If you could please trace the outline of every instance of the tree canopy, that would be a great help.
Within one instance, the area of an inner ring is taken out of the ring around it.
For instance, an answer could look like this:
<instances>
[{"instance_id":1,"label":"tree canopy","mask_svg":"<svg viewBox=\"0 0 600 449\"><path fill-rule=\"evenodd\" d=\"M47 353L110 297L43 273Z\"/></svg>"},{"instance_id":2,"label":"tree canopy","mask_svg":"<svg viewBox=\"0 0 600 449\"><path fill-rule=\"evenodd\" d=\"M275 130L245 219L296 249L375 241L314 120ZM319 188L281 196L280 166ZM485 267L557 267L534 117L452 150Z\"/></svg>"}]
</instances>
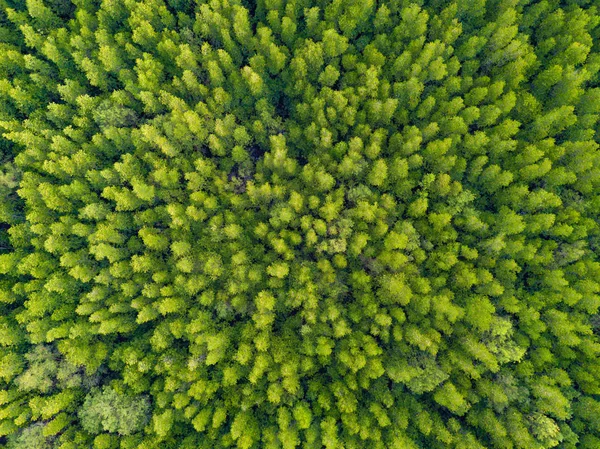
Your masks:
<instances>
[{"instance_id":1,"label":"tree canopy","mask_svg":"<svg viewBox=\"0 0 600 449\"><path fill-rule=\"evenodd\" d=\"M595 0L257 0L0 0L0 446L12 449L448 449L596 449L600 448L600 8Z\"/></svg>"}]
</instances>

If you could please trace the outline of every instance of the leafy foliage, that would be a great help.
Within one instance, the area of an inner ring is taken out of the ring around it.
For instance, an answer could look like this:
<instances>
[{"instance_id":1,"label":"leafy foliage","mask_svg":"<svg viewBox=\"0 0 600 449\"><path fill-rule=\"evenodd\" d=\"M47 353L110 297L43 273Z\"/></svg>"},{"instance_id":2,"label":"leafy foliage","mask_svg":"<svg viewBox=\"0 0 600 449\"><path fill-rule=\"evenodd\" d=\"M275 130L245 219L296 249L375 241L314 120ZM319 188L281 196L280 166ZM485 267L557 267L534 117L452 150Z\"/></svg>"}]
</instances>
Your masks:
<instances>
[{"instance_id":1,"label":"leafy foliage","mask_svg":"<svg viewBox=\"0 0 600 449\"><path fill-rule=\"evenodd\" d=\"M0 443L10 448L240 448L597 449L600 445L600 282L600 127L600 13L595 1L433 1L189 0L0 0Z\"/></svg>"},{"instance_id":2,"label":"leafy foliage","mask_svg":"<svg viewBox=\"0 0 600 449\"><path fill-rule=\"evenodd\" d=\"M143 398L130 398L110 388L106 388L99 392L95 391L91 392L86 398L79 412L79 416L83 428L92 434L97 434L103 431L115 433L122 435L129 435L141 430L148 421L149 403L147 399Z\"/></svg>"}]
</instances>

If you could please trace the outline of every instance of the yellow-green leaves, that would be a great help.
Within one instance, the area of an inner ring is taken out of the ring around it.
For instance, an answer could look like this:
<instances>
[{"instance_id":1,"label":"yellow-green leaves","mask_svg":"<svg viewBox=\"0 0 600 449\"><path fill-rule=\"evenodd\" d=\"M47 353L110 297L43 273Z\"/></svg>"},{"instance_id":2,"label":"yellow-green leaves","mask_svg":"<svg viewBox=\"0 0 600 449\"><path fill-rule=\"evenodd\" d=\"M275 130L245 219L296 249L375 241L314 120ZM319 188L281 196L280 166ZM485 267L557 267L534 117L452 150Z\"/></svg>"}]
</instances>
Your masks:
<instances>
[{"instance_id":1,"label":"yellow-green leaves","mask_svg":"<svg viewBox=\"0 0 600 449\"><path fill-rule=\"evenodd\" d=\"M267 273L271 276L281 279L285 278L288 275L289 271L289 265L283 262L276 262L268 266L267 269Z\"/></svg>"},{"instance_id":2,"label":"yellow-green leaves","mask_svg":"<svg viewBox=\"0 0 600 449\"><path fill-rule=\"evenodd\" d=\"M598 12L591 2L405 1L335 0L328 2L210 0L84 1L29 0L2 5L0 41L0 430L6 448L235 448L239 449L346 448L600 448L598 433L600 263L598 117Z\"/></svg>"}]
</instances>

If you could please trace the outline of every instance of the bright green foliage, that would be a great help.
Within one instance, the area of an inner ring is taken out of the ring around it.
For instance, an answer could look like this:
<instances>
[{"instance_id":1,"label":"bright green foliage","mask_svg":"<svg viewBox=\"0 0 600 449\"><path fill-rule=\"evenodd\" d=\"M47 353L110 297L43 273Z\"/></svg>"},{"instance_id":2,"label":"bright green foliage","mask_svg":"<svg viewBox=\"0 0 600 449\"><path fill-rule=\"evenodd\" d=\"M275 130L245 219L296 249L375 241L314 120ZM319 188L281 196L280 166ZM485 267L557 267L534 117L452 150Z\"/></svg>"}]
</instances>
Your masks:
<instances>
[{"instance_id":1,"label":"bright green foliage","mask_svg":"<svg viewBox=\"0 0 600 449\"><path fill-rule=\"evenodd\" d=\"M106 387L101 391L93 391L87 396L78 413L83 428L91 434L97 434L103 432L117 433L121 435L128 435L141 430L148 421L149 401L145 398L133 397L129 397L119 393L110 387Z\"/></svg>"},{"instance_id":2,"label":"bright green foliage","mask_svg":"<svg viewBox=\"0 0 600 449\"><path fill-rule=\"evenodd\" d=\"M222 449L422 449L599 449L600 443L600 6L597 1L371 0L123 0L0 0L0 446L12 449Z\"/></svg>"}]
</instances>

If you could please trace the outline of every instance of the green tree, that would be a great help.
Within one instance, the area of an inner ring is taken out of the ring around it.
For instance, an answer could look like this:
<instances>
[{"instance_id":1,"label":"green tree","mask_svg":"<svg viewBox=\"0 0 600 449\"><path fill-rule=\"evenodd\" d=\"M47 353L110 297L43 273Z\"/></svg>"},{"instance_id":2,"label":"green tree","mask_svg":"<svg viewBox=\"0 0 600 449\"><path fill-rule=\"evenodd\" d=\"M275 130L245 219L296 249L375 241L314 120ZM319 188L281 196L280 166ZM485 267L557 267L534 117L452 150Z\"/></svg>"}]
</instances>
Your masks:
<instances>
[{"instance_id":1,"label":"green tree","mask_svg":"<svg viewBox=\"0 0 600 449\"><path fill-rule=\"evenodd\" d=\"M142 430L149 420L150 404L149 400L145 397L141 397L129 396L118 392L110 387L105 387L100 390L93 390L86 397L78 414L82 425L85 430L93 434L98 434L102 432L106 432L117 433L121 435L128 435Z\"/></svg>"}]
</instances>

